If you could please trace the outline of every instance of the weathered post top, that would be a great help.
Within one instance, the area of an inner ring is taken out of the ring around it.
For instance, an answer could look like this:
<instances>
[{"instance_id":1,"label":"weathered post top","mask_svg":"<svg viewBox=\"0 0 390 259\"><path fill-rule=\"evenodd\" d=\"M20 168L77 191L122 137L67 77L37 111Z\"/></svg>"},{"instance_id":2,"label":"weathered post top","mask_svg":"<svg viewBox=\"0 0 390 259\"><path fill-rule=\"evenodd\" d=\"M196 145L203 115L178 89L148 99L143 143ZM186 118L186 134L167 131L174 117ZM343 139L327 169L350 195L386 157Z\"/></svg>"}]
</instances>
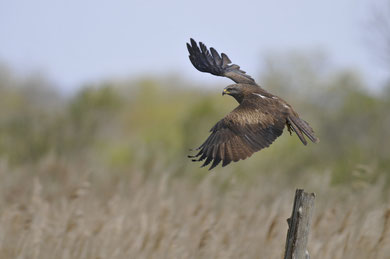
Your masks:
<instances>
[{"instance_id":1,"label":"weathered post top","mask_svg":"<svg viewBox=\"0 0 390 259\"><path fill-rule=\"evenodd\" d=\"M314 193L307 193L302 189L297 189L296 192L294 202L293 209L291 217L287 220L289 227L286 240L285 255L284 259L309 259L310 257L306 247L307 247L308 240L310 229L312 214L313 216L315 195Z\"/></svg>"}]
</instances>

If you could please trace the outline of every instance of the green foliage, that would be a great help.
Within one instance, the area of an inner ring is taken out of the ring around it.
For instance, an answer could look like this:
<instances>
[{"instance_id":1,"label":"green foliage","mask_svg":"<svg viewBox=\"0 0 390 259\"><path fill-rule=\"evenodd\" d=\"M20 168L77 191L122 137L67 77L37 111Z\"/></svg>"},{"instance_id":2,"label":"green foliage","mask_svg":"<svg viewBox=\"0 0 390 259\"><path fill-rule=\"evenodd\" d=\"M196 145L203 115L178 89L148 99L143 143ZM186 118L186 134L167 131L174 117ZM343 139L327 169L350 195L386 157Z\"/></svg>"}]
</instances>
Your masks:
<instances>
[{"instance_id":1,"label":"green foliage","mask_svg":"<svg viewBox=\"0 0 390 259\"><path fill-rule=\"evenodd\" d=\"M186 156L190 153L189 149L199 146L208 135L208 130L237 104L232 98L220 96L219 91L212 92L188 86L184 83L173 83L150 79L130 82L110 83L86 86L69 98L62 97L51 88L49 83L39 78L18 79L3 69L0 74L0 156L14 166L36 163L51 153L69 160L86 159L99 166L108 167L115 171L142 170L151 174L168 171L174 174L190 176L201 180L207 173L207 169L198 169L199 164L191 163ZM317 145L302 146L295 136L290 137L287 131L269 148L255 154L245 162L235 163L224 169L217 168L215 173L236 174L239 181L248 181L257 174L272 174L276 172L286 172L292 178L304 171L319 173L330 170L333 174L333 183L344 183L358 181L374 182L378 177L385 176L389 179L390 164L388 156L390 149L386 142L390 139L390 117L388 113L390 108L389 87L385 88L381 96L369 93L357 73L353 71L340 71L336 73L327 71L324 59L306 58L295 54L290 59L286 57L282 63L280 59L270 60L262 77L264 87L290 102L305 120L309 121L322 141ZM221 90L223 86L214 88Z\"/></svg>"}]
</instances>

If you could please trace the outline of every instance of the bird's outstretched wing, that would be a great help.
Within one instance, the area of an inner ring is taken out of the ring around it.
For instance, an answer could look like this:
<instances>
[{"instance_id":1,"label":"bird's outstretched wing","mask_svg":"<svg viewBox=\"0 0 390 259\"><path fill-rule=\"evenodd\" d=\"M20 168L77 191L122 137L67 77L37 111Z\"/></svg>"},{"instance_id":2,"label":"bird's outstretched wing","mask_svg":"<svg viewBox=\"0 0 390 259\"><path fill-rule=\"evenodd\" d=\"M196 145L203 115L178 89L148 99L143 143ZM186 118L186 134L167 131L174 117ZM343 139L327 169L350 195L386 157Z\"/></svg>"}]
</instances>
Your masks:
<instances>
[{"instance_id":1,"label":"bird's outstretched wing","mask_svg":"<svg viewBox=\"0 0 390 259\"><path fill-rule=\"evenodd\" d=\"M262 112L258 110L254 110L252 106L241 103L238 107L221 120L210 130L211 134L201 146L196 150L199 150L197 154L193 156L188 156L195 161L201 161L205 160L202 167L206 166L212 162L210 170L217 166L222 160L222 166L226 166L232 161L236 162L249 157L254 153L270 145L278 137L282 134L286 121L286 116L275 116L268 113L268 111Z\"/></svg>"},{"instance_id":2,"label":"bird's outstretched wing","mask_svg":"<svg viewBox=\"0 0 390 259\"><path fill-rule=\"evenodd\" d=\"M230 64L232 63L227 55L223 53L219 54L214 48L210 48L210 52L207 48L206 45L199 41L199 48L195 40L191 39L190 38L191 44L187 43L187 47L189 52L189 58L194 67L198 70L202 72L207 72L217 76L223 76L232 79L235 83L256 84L254 79L247 75L245 71L240 70L239 66L235 64Z\"/></svg>"}]
</instances>

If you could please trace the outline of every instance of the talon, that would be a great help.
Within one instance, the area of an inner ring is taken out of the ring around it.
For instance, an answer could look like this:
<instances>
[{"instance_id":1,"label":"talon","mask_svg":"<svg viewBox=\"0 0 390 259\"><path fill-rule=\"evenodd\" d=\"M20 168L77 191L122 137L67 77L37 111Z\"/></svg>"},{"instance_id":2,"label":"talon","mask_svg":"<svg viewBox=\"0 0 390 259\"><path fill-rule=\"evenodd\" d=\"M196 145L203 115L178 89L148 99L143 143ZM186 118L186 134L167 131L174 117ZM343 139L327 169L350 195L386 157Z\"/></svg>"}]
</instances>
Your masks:
<instances>
[{"instance_id":1,"label":"talon","mask_svg":"<svg viewBox=\"0 0 390 259\"><path fill-rule=\"evenodd\" d=\"M288 131L290 135L291 136L293 132L293 130L290 124L290 123L287 122L287 125Z\"/></svg>"}]
</instances>

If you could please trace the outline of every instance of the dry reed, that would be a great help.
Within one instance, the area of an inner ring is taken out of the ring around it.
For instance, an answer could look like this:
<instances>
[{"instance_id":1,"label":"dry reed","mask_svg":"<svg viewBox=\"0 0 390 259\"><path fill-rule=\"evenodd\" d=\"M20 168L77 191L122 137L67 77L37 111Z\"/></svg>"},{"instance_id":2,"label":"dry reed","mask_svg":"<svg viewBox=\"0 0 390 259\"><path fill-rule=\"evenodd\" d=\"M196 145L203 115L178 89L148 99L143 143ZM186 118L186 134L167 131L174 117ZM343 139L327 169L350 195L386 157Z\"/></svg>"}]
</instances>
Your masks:
<instances>
[{"instance_id":1,"label":"dry reed","mask_svg":"<svg viewBox=\"0 0 390 259\"><path fill-rule=\"evenodd\" d=\"M215 187L215 180L221 177L221 172L209 175L197 184L181 178L171 178L166 176L144 178L141 173L133 172L125 177L105 173L88 173L82 168L70 168L64 165L48 163L32 172L25 168L11 173L5 164L0 167L2 180L0 184L0 258L170 258L282 258L287 227L286 218L290 215L295 187L281 186L276 178L263 177L249 187L234 183L228 190L222 191ZM367 258L390 258L390 206L381 198L383 187L367 186L358 192L338 190L325 184L326 177L316 181L310 179L304 183L306 190L317 192L316 207L309 244L309 248L312 258L330 259Z\"/></svg>"}]
</instances>

